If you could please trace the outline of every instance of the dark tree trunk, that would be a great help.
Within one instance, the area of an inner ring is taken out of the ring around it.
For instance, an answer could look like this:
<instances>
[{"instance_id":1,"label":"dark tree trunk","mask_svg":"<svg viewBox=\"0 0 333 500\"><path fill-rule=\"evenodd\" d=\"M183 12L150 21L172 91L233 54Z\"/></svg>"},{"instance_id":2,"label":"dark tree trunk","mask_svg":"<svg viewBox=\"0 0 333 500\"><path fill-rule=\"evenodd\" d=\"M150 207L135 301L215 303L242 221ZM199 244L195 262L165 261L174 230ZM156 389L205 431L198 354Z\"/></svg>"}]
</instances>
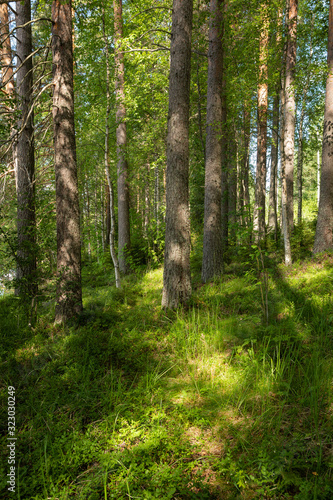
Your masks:
<instances>
[{"instance_id":1,"label":"dark tree trunk","mask_svg":"<svg viewBox=\"0 0 333 500\"><path fill-rule=\"evenodd\" d=\"M172 309L188 302L191 294L190 255L190 225L189 202L189 114L190 92L191 44L193 5L193 0L173 0L173 7L171 45L170 53L171 57L170 66L169 98L167 152L166 195L166 218L165 251L162 307Z\"/></svg>"},{"instance_id":2,"label":"dark tree trunk","mask_svg":"<svg viewBox=\"0 0 333 500\"><path fill-rule=\"evenodd\" d=\"M54 0L52 4L52 20L53 24L52 41L54 90L53 95L54 151L54 160L56 180L57 243L57 299L55 320L58 324L64 322L82 310L81 270L80 219L77 172L74 115L72 31L72 21L71 0L64 3L59 0Z\"/></svg>"},{"instance_id":3,"label":"dark tree trunk","mask_svg":"<svg viewBox=\"0 0 333 500\"><path fill-rule=\"evenodd\" d=\"M328 63L328 75L326 83L326 91L324 121L322 155L322 164L320 184L320 192L318 216L314 246L314 253L332 250L333 246L333 238L332 234L333 224L333 165L332 161L333 153L333 129L332 125L333 119L333 0L330 0L329 11L328 53L327 59Z\"/></svg>"},{"instance_id":4,"label":"dark tree trunk","mask_svg":"<svg viewBox=\"0 0 333 500\"><path fill-rule=\"evenodd\" d=\"M228 247L228 216L229 212L228 181L228 141L227 137L228 135L227 112L226 83L226 66L224 54L223 36L222 38L222 75L221 120L222 137L221 138L221 164L222 168L221 177L221 220L222 242L222 254L224 255ZM225 3L224 16L226 13L226 5Z\"/></svg>"},{"instance_id":5,"label":"dark tree trunk","mask_svg":"<svg viewBox=\"0 0 333 500\"><path fill-rule=\"evenodd\" d=\"M296 58L297 26L297 14L298 0L290 0L288 16L288 32L286 58L285 89L284 131L285 176L286 188L286 209L287 223L290 234L293 230L294 221L293 210L294 205L293 202L294 159L295 113L295 104L294 81Z\"/></svg>"},{"instance_id":6,"label":"dark tree trunk","mask_svg":"<svg viewBox=\"0 0 333 500\"><path fill-rule=\"evenodd\" d=\"M267 119L268 97L268 83L267 85L268 70L267 66L268 60L268 30L269 26L267 8L266 2L263 4L262 27L259 42L259 74L258 97L258 125L257 148L257 166L256 175L255 198L254 228L256 241L259 242L265 237L265 215L266 167L267 145Z\"/></svg>"},{"instance_id":7,"label":"dark tree trunk","mask_svg":"<svg viewBox=\"0 0 333 500\"><path fill-rule=\"evenodd\" d=\"M25 296L30 299L35 297L37 293L36 262L36 243L35 198L34 144L33 113L31 109L33 80L32 63L32 44L31 23L21 28L17 28L17 63L19 68L17 72L17 89L18 105L20 113L17 127L19 132L16 149L17 159L17 225L18 239L17 262L17 274L18 286L17 291L21 296ZM16 26L23 26L31 20L31 11L30 0L25 0L16 4L17 13L16 18Z\"/></svg>"},{"instance_id":8,"label":"dark tree trunk","mask_svg":"<svg viewBox=\"0 0 333 500\"><path fill-rule=\"evenodd\" d=\"M116 123L117 127L116 131L117 149L117 167L118 181L117 185L118 191L118 249L119 267L121 272L126 273L130 270L126 253L130 248L130 229L129 206L128 166L126 155L126 144L127 140L126 129L126 114L125 101L124 78L125 73L124 68L124 57L121 46L123 35L122 8L122 0L114 0L113 4L114 8L114 32L115 54L116 109Z\"/></svg>"},{"instance_id":9,"label":"dark tree trunk","mask_svg":"<svg viewBox=\"0 0 333 500\"><path fill-rule=\"evenodd\" d=\"M203 257L202 272L202 281L205 282L212 278L221 274L223 269L221 208L222 146L222 100L222 83L223 55L221 33L223 18L222 12L223 2L219 0L210 0L210 16L208 67L207 112L207 123L205 165L205 190L204 223Z\"/></svg>"}]
</instances>

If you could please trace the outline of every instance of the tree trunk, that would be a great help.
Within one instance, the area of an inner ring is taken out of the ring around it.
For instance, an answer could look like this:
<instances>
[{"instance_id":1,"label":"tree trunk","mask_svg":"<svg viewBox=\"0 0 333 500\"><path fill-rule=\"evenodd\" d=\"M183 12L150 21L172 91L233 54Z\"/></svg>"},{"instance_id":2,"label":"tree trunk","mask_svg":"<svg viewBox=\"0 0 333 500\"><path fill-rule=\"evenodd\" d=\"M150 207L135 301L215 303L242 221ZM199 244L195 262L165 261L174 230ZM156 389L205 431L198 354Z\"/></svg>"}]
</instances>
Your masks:
<instances>
[{"instance_id":1,"label":"tree trunk","mask_svg":"<svg viewBox=\"0 0 333 500\"><path fill-rule=\"evenodd\" d=\"M285 175L286 187L286 209L287 223L290 234L293 230L294 223L293 220L293 188L294 166L294 147L295 125L295 102L294 79L296 60L297 23L297 14L298 0L290 0L288 16L288 33L286 59L285 88L284 130Z\"/></svg>"},{"instance_id":2,"label":"tree trunk","mask_svg":"<svg viewBox=\"0 0 333 500\"><path fill-rule=\"evenodd\" d=\"M243 226L247 227L249 222L249 206L250 202L249 191L249 154L251 127L251 102L245 102L243 112L243 129L240 144L241 142L240 159L240 175L239 179L240 185L240 193L239 191L240 200L241 222Z\"/></svg>"},{"instance_id":3,"label":"tree trunk","mask_svg":"<svg viewBox=\"0 0 333 500\"><path fill-rule=\"evenodd\" d=\"M16 190L17 192L17 144L14 113L15 105L14 98L15 100L15 86L13 72L12 52L9 31L9 27L8 4L0 4L0 33L1 47L0 51L1 55L1 67L3 91L6 97L5 102L5 109L8 113L10 125L10 133L12 141L12 151L13 169L15 174Z\"/></svg>"},{"instance_id":4,"label":"tree trunk","mask_svg":"<svg viewBox=\"0 0 333 500\"><path fill-rule=\"evenodd\" d=\"M313 41L311 32L310 56L308 64L308 68L306 82L303 91L301 113L299 121L298 147L297 164L297 179L298 201L298 224L300 225L302 221L302 203L303 199L302 195L303 181L303 126L306 108L307 97L307 93L309 88L311 74L310 69L313 53L312 45ZM313 14L312 25L312 30L313 28L314 16Z\"/></svg>"},{"instance_id":5,"label":"tree trunk","mask_svg":"<svg viewBox=\"0 0 333 500\"><path fill-rule=\"evenodd\" d=\"M268 225L270 229L274 232L275 240L277 240L277 231L278 227L277 218L277 179L278 157L278 148L279 126L279 94L278 91L274 97L273 108L273 124L271 152L271 165L270 180L269 203Z\"/></svg>"},{"instance_id":6,"label":"tree trunk","mask_svg":"<svg viewBox=\"0 0 333 500\"><path fill-rule=\"evenodd\" d=\"M149 239L148 230L149 230L150 222L150 166L149 159L148 157L148 161L145 174L144 198L145 199L144 218L144 235L146 239Z\"/></svg>"},{"instance_id":7,"label":"tree trunk","mask_svg":"<svg viewBox=\"0 0 333 500\"><path fill-rule=\"evenodd\" d=\"M202 270L202 281L205 282L212 278L221 274L223 269L221 205L222 193L221 187L222 169L222 100L222 81L223 55L221 33L223 18L223 0L210 0L210 15L208 69L207 112L207 123L205 165L205 194L204 217L203 259Z\"/></svg>"},{"instance_id":8,"label":"tree trunk","mask_svg":"<svg viewBox=\"0 0 333 500\"><path fill-rule=\"evenodd\" d=\"M300 119L298 139L298 144L297 167L297 179L298 201L298 225L300 225L302 221L302 199L303 177L303 130L304 108L302 104L302 110Z\"/></svg>"},{"instance_id":9,"label":"tree trunk","mask_svg":"<svg viewBox=\"0 0 333 500\"><path fill-rule=\"evenodd\" d=\"M193 6L193 0L173 0L173 7L171 44L170 53L169 107L168 118L167 155L166 190L166 217L165 250L162 307L173 309L188 302L191 294L190 255L190 225L189 202L189 115L190 93L191 45Z\"/></svg>"},{"instance_id":10,"label":"tree trunk","mask_svg":"<svg viewBox=\"0 0 333 500\"><path fill-rule=\"evenodd\" d=\"M8 104L7 108L11 109L11 102L15 92L14 80L13 78L12 53L9 32L8 4L0 4L0 20L1 24L0 27L1 49L1 61L2 83L4 87L5 92L8 97Z\"/></svg>"},{"instance_id":11,"label":"tree trunk","mask_svg":"<svg viewBox=\"0 0 333 500\"><path fill-rule=\"evenodd\" d=\"M53 29L52 34L53 74L54 81L53 100L54 144L54 160L56 180L57 245L57 299L55 319L55 323L62 323L82 311L81 266L80 219L76 155L74 116L73 69L72 34L72 23L71 0L64 3L60 0L54 0L52 4L52 15Z\"/></svg>"},{"instance_id":12,"label":"tree trunk","mask_svg":"<svg viewBox=\"0 0 333 500\"><path fill-rule=\"evenodd\" d=\"M228 147L228 216L229 238L229 242L234 245L236 244L237 226L236 228L237 220L237 143L235 138L236 132L233 125L228 129L227 135Z\"/></svg>"},{"instance_id":13,"label":"tree trunk","mask_svg":"<svg viewBox=\"0 0 333 500\"><path fill-rule=\"evenodd\" d=\"M318 217L316 231L314 246L314 253L332 250L333 246L333 239L332 235L333 223L333 165L332 161L333 153L333 129L332 125L333 119L333 0L330 0L329 9L328 53L327 57L328 67L328 75L326 83L326 89L322 153L322 164L320 184L320 191Z\"/></svg>"},{"instance_id":14,"label":"tree trunk","mask_svg":"<svg viewBox=\"0 0 333 500\"><path fill-rule=\"evenodd\" d=\"M267 81L268 75L268 70L267 66L268 60L268 33L269 23L266 2L262 6L263 10L262 19L262 29L260 33L259 44L259 73L258 96L258 125L257 148L257 167L256 174L255 197L254 225L255 237L256 241L259 242L265 237L265 213L266 169L267 143L267 120L268 98L268 85Z\"/></svg>"},{"instance_id":15,"label":"tree trunk","mask_svg":"<svg viewBox=\"0 0 333 500\"><path fill-rule=\"evenodd\" d=\"M16 20L17 30L16 34L17 40L17 46L16 50L19 68L17 72L17 92L19 112L18 128L19 132L16 151L17 155L17 227L18 239L17 262L17 274L18 286L17 291L19 295L33 300L37 293L36 262L36 233L35 210L35 195L34 144L33 113L31 109L33 80L32 63L32 43L31 24L20 28L31 20L31 11L30 0L25 0L16 4L17 13Z\"/></svg>"},{"instance_id":16,"label":"tree trunk","mask_svg":"<svg viewBox=\"0 0 333 500\"><path fill-rule=\"evenodd\" d=\"M123 35L122 8L122 0L113 0L114 14L114 32L115 60L116 120L117 160L118 190L118 254L120 271L126 274L130 269L126 254L130 248L130 229L129 206L128 167L126 156L126 116L125 101L124 78L125 73L124 68L124 57L121 46Z\"/></svg>"},{"instance_id":17,"label":"tree trunk","mask_svg":"<svg viewBox=\"0 0 333 500\"><path fill-rule=\"evenodd\" d=\"M111 221L110 206L110 191L108 181L107 181L105 185L106 208L106 215L105 219L106 231L105 242L105 246L109 246L110 240Z\"/></svg>"},{"instance_id":18,"label":"tree trunk","mask_svg":"<svg viewBox=\"0 0 333 500\"><path fill-rule=\"evenodd\" d=\"M228 138L227 110L226 81L226 61L224 47L224 40L222 35L222 78L221 101L221 128L222 132L221 143L221 164L222 168L221 179L221 220L222 242L222 255L226 253L228 246L228 217L229 213L228 180ZM224 6L224 16L226 15L227 3Z\"/></svg>"},{"instance_id":19,"label":"tree trunk","mask_svg":"<svg viewBox=\"0 0 333 500\"><path fill-rule=\"evenodd\" d=\"M120 288L121 285L120 274L118 257L116 252L115 243L115 223L114 200L114 192L113 185L110 174L109 153L109 118L111 110L110 97L110 72L109 49L108 40L106 35L105 22L105 11L103 6L102 13L102 22L106 62L106 105L107 103L105 122L105 141L104 158L105 172L107 180L108 190L108 201L109 205L108 207L107 230L109 226L109 230L108 241L110 249L110 253L113 263L115 271L115 276L116 288Z\"/></svg>"}]
</instances>

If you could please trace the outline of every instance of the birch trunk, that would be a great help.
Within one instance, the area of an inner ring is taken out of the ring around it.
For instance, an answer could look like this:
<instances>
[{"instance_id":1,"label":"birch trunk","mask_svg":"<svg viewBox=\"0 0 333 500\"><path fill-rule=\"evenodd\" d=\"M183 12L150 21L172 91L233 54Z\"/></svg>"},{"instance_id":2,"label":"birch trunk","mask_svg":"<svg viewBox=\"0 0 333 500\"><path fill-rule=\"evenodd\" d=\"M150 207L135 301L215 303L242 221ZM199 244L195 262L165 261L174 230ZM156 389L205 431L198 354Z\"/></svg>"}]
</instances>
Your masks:
<instances>
[{"instance_id":1,"label":"birch trunk","mask_svg":"<svg viewBox=\"0 0 333 500\"><path fill-rule=\"evenodd\" d=\"M125 90L124 86L125 82L124 56L121 47L123 36L122 5L122 0L113 0L114 14L114 28L115 62L116 122L117 126L116 133L117 146L118 204L118 254L120 271L125 274L130 271L128 260L126 254L130 248L130 229L129 206L128 166L126 155L126 146L127 138L126 125Z\"/></svg>"},{"instance_id":2,"label":"birch trunk","mask_svg":"<svg viewBox=\"0 0 333 500\"><path fill-rule=\"evenodd\" d=\"M105 123L105 139L104 158L105 172L107 180L108 190L108 201L109 205L108 209L109 221L107 225L109 224L109 231L108 240L110 249L110 253L114 267L115 275L116 289L121 287L120 273L118 257L116 252L115 243L115 222L114 199L114 192L113 185L110 174L109 153L109 118L111 110L110 97L110 73L109 50L105 27L105 12L103 7L103 16L102 21L104 42L105 46L106 68L106 97L107 103Z\"/></svg>"}]
</instances>

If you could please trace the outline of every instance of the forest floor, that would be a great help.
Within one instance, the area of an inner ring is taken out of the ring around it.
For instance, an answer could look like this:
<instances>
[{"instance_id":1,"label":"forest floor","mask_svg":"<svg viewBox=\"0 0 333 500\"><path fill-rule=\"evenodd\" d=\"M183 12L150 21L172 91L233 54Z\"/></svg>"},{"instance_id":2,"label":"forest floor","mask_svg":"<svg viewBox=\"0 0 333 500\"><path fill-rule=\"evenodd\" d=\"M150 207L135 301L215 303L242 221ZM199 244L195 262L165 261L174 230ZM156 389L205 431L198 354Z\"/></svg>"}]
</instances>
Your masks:
<instances>
[{"instance_id":1,"label":"forest floor","mask_svg":"<svg viewBox=\"0 0 333 500\"><path fill-rule=\"evenodd\" d=\"M13 294L0 300L1 460L0 498L28 500L64 499L154 499L158 500L187 499L333 499L333 398L332 391L333 369L333 256L309 258L288 269L254 250L247 262L227 266L222 278L204 286L195 278L192 301L187 309L166 313L161 308L162 270L158 269L127 277L119 291L110 285L112 270L97 264L84 266L84 311L77 322L65 327L54 325L52 303L45 303L35 327L28 328ZM9 385L15 387L16 419L16 492L8 493L7 402Z\"/></svg>"}]
</instances>

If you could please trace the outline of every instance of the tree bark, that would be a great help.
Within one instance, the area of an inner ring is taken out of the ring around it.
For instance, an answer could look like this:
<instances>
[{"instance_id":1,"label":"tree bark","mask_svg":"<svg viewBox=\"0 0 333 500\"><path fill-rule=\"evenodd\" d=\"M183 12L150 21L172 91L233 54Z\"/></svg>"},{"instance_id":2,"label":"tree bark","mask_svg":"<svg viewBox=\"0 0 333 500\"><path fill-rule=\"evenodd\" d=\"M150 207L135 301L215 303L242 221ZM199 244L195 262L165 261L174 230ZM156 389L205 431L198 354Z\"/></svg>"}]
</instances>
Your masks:
<instances>
[{"instance_id":1,"label":"tree bark","mask_svg":"<svg viewBox=\"0 0 333 500\"><path fill-rule=\"evenodd\" d=\"M259 73L258 96L258 125L257 148L257 167L256 174L255 197L254 225L255 237L256 242L260 242L265 236L265 215L266 167L267 145L267 120L268 98L268 69L267 65L268 61L268 32L269 24L267 8L267 4L265 2L262 7L263 8L262 21L262 27L259 40Z\"/></svg>"},{"instance_id":2,"label":"tree bark","mask_svg":"<svg viewBox=\"0 0 333 500\"><path fill-rule=\"evenodd\" d=\"M270 187L269 194L269 203L268 226L274 233L275 240L277 240L277 231L278 227L277 218L277 179L278 157L278 145L279 123L279 105L280 101L278 92L277 91L274 97L273 108L273 129L272 134L271 157Z\"/></svg>"},{"instance_id":3,"label":"tree bark","mask_svg":"<svg viewBox=\"0 0 333 500\"><path fill-rule=\"evenodd\" d=\"M222 83L223 55L221 33L223 18L223 0L210 0L210 17L208 65L207 113L207 126L205 156L205 194L204 217L203 259L202 270L202 281L205 282L221 274L223 269L221 205L222 195L221 184L222 174Z\"/></svg>"},{"instance_id":4,"label":"tree bark","mask_svg":"<svg viewBox=\"0 0 333 500\"><path fill-rule=\"evenodd\" d=\"M294 222L293 209L294 205L293 200L294 154L295 126L295 103L294 80L296 60L297 26L297 16L298 0L290 0L288 16L288 30L287 43L286 62L285 85L284 133L285 174L286 190L286 209L287 223L290 234L293 230Z\"/></svg>"},{"instance_id":5,"label":"tree bark","mask_svg":"<svg viewBox=\"0 0 333 500\"><path fill-rule=\"evenodd\" d=\"M249 206L250 202L249 189L249 153L251 129L251 102L244 102L243 115L243 129L240 144L241 142L240 159L240 172L239 185L240 189L239 194L240 200L241 222L243 226L247 227L249 222Z\"/></svg>"},{"instance_id":6,"label":"tree bark","mask_svg":"<svg viewBox=\"0 0 333 500\"><path fill-rule=\"evenodd\" d=\"M333 0L330 0L329 9L328 53L327 57L328 67L328 74L326 84L326 91L323 134L322 157L322 163L320 185L319 207L314 246L314 253L322 252L333 249L333 238L332 234L333 226L333 165L332 161L333 153Z\"/></svg>"},{"instance_id":7,"label":"tree bark","mask_svg":"<svg viewBox=\"0 0 333 500\"><path fill-rule=\"evenodd\" d=\"M106 229L105 242L105 246L109 246L110 240L111 221L110 208L110 191L108 181L107 181L105 185L105 189L106 207L106 212L105 223Z\"/></svg>"},{"instance_id":8,"label":"tree bark","mask_svg":"<svg viewBox=\"0 0 333 500\"><path fill-rule=\"evenodd\" d=\"M9 98L13 97L15 90L13 74L12 52L9 33L9 29L8 4L0 4L0 20L1 54L1 63L2 81L2 85L4 85L5 92Z\"/></svg>"},{"instance_id":9,"label":"tree bark","mask_svg":"<svg viewBox=\"0 0 333 500\"><path fill-rule=\"evenodd\" d=\"M234 245L236 244L237 226L236 228L237 220L237 144L235 136L236 132L234 126L229 124L229 127L227 132L228 164L228 218L229 238L229 242Z\"/></svg>"},{"instance_id":10,"label":"tree bark","mask_svg":"<svg viewBox=\"0 0 333 500\"><path fill-rule=\"evenodd\" d=\"M53 28L52 33L53 77L54 86L53 95L54 152L54 161L56 180L57 245L57 301L55 315L55 323L61 323L82 311L81 264L80 219L75 137L74 114L73 69L72 34L72 21L71 0L64 3L60 0L53 0L52 7L52 18Z\"/></svg>"},{"instance_id":11,"label":"tree bark","mask_svg":"<svg viewBox=\"0 0 333 500\"><path fill-rule=\"evenodd\" d=\"M13 69L12 52L9 31L9 27L8 4L0 4L0 32L1 48L0 52L1 56L1 68L3 91L6 97L5 100L5 110L9 113L10 132L12 143L12 155L13 167L15 175L16 190L17 192L17 144L15 124L15 119L13 115L15 107L15 84L13 74Z\"/></svg>"},{"instance_id":12,"label":"tree bark","mask_svg":"<svg viewBox=\"0 0 333 500\"><path fill-rule=\"evenodd\" d=\"M36 233L35 210L35 191L34 142L33 114L31 110L33 78L32 65L32 42L31 23L16 30L17 46L16 50L19 68L17 72L17 92L19 113L18 128L18 135L16 148L17 160L17 229L18 239L17 262L17 292L20 296L34 299L37 293L36 260ZM31 20L31 9L30 0L25 0L16 4L17 13L16 20L16 26L23 26Z\"/></svg>"},{"instance_id":13,"label":"tree bark","mask_svg":"<svg viewBox=\"0 0 333 500\"><path fill-rule=\"evenodd\" d=\"M162 307L173 309L188 302L191 294L190 255L190 225L189 202L189 115L190 93L191 45L193 7L193 0L173 0L173 7L171 44L170 53L171 57L170 64L169 99L167 148L166 195L166 220L164 269L162 303Z\"/></svg>"},{"instance_id":14,"label":"tree bark","mask_svg":"<svg viewBox=\"0 0 333 500\"><path fill-rule=\"evenodd\" d=\"M222 169L221 178L221 220L222 242L222 255L226 253L228 246L228 237L229 207L228 184L228 132L227 115L226 76L226 67L224 43L224 33L222 33L222 77L221 100L221 127L222 131L221 144L221 165ZM224 15L226 17L227 5L225 2L224 7Z\"/></svg>"},{"instance_id":15,"label":"tree bark","mask_svg":"<svg viewBox=\"0 0 333 500\"><path fill-rule=\"evenodd\" d=\"M115 56L115 72L116 110L116 129L117 151L117 170L118 180L117 184L118 192L118 254L120 271L125 274L130 271L127 255L126 254L130 248L130 228L129 205L128 166L126 155L126 144L127 140L126 125L125 91L124 86L125 78L124 61L124 57L121 46L123 35L122 8L122 0L113 0L114 14L114 34Z\"/></svg>"}]
</instances>

